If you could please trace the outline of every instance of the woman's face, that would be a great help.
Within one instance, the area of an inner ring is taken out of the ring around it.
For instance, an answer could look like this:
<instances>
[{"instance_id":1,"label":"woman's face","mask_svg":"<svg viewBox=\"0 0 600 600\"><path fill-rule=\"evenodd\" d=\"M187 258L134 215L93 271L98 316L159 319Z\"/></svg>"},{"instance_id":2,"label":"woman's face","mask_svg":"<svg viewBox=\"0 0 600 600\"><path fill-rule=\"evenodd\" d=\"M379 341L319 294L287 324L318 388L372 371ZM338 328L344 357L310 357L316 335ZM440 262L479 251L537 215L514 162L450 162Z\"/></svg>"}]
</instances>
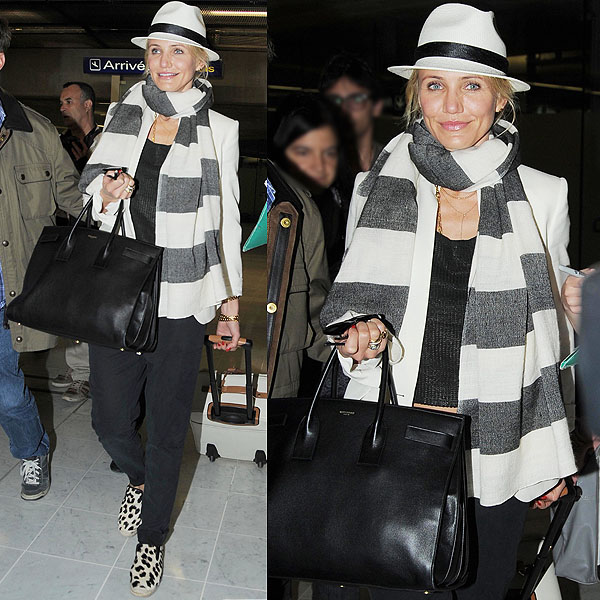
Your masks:
<instances>
[{"instance_id":1,"label":"woman's face","mask_svg":"<svg viewBox=\"0 0 600 600\"><path fill-rule=\"evenodd\" d=\"M152 39L148 39L147 66L154 82L160 90L168 92L181 92L191 88L195 74L202 66L193 55L191 51L191 46L181 43Z\"/></svg>"},{"instance_id":2,"label":"woman's face","mask_svg":"<svg viewBox=\"0 0 600 600\"><path fill-rule=\"evenodd\" d=\"M495 117L495 113L503 109L507 101L496 97L492 91L487 77L461 73L427 70L420 70L418 74L419 88L419 100L425 124L432 135L448 150L458 150L478 145L486 139Z\"/></svg>"},{"instance_id":3,"label":"woman's face","mask_svg":"<svg viewBox=\"0 0 600 600\"><path fill-rule=\"evenodd\" d=\"M293 141L285 150L284 154L288 161L292 164L303 174L322 188L329 188L335 180L338 166L338 139L331 126L326 125L312 130Z\"/></svg>"}]
</instances>

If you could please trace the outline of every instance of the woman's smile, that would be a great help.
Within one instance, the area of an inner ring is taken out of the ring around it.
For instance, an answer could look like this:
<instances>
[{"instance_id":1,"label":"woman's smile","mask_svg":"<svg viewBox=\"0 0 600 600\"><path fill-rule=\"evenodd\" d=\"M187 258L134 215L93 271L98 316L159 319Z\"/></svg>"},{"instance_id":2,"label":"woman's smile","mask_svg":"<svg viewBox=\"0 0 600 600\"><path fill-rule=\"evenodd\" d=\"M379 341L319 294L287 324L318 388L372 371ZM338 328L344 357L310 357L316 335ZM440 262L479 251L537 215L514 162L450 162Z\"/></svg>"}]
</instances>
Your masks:
<instances>
[{"instance_id":1,"label":"woman's smile","mask_svg":"<svg viewBox=\"0 0 600 600\"><path fill-rule=\"evenodd\" d=\"M492 126L496 113L503 109L507 101L498 99L491 89L488 78L465 73L427 70L421 70L418 75L419 79L419 99L425 124L432 135L448 150L464 149L480 144L487 136Z\"/></svg>"}]
</instances>

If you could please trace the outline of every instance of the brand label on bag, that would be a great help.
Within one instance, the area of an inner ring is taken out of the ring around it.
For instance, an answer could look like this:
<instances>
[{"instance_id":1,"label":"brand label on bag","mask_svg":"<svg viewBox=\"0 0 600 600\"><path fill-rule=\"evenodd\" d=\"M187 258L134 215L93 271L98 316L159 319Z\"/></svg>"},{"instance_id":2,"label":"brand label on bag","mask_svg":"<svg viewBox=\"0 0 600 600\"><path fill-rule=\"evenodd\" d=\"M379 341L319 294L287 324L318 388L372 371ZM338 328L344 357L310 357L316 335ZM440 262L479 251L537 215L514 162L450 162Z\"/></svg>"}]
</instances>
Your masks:
<instances>
[{"instance_id":1,"label":"brand label on bag","mask_svg":"<svg viewBox=\"0 0 600 600\"><path fill-rule=\"evenodd\" d=\"M340 413L339 414L346 416L350 416L355 414L355 412L353 411L348 411L342 410L338 412Z\"/></svg>"}]
</instances>

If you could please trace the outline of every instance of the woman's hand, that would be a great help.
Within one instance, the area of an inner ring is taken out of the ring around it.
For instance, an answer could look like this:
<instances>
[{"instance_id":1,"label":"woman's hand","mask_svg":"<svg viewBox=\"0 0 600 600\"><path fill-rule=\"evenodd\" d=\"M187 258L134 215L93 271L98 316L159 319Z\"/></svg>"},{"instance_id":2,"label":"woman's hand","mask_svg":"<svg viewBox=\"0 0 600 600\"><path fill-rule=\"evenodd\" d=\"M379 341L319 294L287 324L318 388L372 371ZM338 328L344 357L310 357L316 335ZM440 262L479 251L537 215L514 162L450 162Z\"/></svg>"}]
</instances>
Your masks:
<instances>
[{"instance_id":1,"label":"woman's hand","mask_svg":"<svg viewBox=\"0 0 600 600\"><path fill-rule=\"evenodd\" d=\"M561 479L556 486L534 501L533 508L546 509L557 500L563 493L566 487L565 479Z\"/></svg>"},{"instance_id":2,"label":"woman's hand","mask_svg":"<svg viewBox=\"0 0 600 600\"><path fill-rule=\"evenodd\" d=\"M576 277L570 274L565 281L561 290L561 300L567 316L576 331L579 331L581 309L582 285L585 278L581 277ZM586 275L594 272L594 269L588 268L582 270Z\"/></svg>"},{"instance_id":3,"label":"woman's hand","mask_svg":"<svg viewBox=\"0 0 600 600\"><path fill-rule=\"evenodd\" d=\"M377 357L386 348L388 332L384 324L378 319L372 319L367 322L359 322L346 331L342 336L347 336L343 345L339 345L338 350L341 355L345 357L351 357L355 363L359 363L363 360Z\"/></svg>"},{"instance_id":4,"label":"woman's hand","mask_svg":"<svg viewBox=\"0 0 600 600\"><path fill-rule=\"evenodd\" d=\"M109 204L124 199L130 198L135 188L135 181L131 176L124 172L120 172L116 180L112 176L117 170L111 171L104 175L102 182L102 187L100 192L103 202L103 213L108 205Z\"/></svg>"},{"instance_id":5,"label":"woman's hand","mask_svg":"<svg viewBox=\"0 0 600 600\"><path fill-rule=\"evenodd\" d=\"M216 334L220 336L231 336L231 341L224 341L213 345L214 349L229 351L233 351L237 350L240 337L240 326L239 321L218 321L216 330ZM239 299L236 298L223 302L221 306L221 314L227 316L239 316Z\"/></svg>"}]
</instances>

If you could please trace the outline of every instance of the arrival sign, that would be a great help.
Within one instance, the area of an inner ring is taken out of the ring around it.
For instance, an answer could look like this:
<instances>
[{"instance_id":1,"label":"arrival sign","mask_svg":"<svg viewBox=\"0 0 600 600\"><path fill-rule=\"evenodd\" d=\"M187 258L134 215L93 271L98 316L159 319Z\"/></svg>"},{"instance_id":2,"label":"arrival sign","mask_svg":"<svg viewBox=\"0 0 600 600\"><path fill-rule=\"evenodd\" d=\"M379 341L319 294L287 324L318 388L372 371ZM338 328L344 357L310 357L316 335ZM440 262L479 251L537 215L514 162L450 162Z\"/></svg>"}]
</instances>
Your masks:
<instances>
[{"instance_id":1,"label":"arrival sign","mask_svg":"<svg viewBox=\"0 0 600 600\"><path fill-rule=\"evenodd\" d=\"M120 75L143 75L145 68L145 64L143 59L128 57L85 57L83 60L83 72L87 74ZM208 70L208 77L212 79L219 79L223 78L223 70L222 61L218 60L210 63Z\"/></svg>"}]
</instances>

